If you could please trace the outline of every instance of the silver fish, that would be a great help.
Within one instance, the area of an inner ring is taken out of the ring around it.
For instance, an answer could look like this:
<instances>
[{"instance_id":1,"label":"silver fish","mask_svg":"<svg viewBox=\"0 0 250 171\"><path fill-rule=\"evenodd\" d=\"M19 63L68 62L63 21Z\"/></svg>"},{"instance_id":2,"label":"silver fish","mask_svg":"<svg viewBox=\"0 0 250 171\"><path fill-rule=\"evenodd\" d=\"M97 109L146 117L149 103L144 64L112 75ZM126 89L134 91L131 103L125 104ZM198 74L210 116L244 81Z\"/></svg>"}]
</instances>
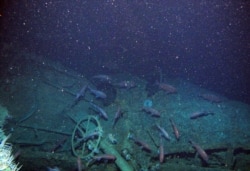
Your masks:
<instances>
[{"instance_id":1,"label":"silver fish","mask_svg":"<svg viewBox=\"0 0 250 171\"><path fill-rule=\"evenodd\" d=\"M112 127L113 129L119 119L122 117L122 112L120 107L118 107L117 112L116 111L115 115L113 122Z\"/></svg>"},{"instance_id":2,"label":"silver fish","mask_svg":"<svg viewBox=\"0 0 250 171\"><path fill-rule=\"evenodd\" d=\"M92 94L94 94L96 98L100 98L105 99L107 96L104 92L90 88L89 86L88 88Z\"/></svg>"},{"instance_id":3,"label":"silver fish","mask_svg":"<svg viewBox=\"0 0 250 171\"><path fill-rule=\"evenodd\" d=\"M93 110L94 110L99 113L101 117L102 117L106 120L108 120L108 115L107 114L102 108L91 102L90 103L90 104Z\"/></svg>"},{"instance_id":4,"label":"silver fish","mask_svg":"<svg viewBox=\"0 0 250 171\"><path fill-rule=\"evenodd\" d=\"M163 137L170 141L171 139L171 138L166 130L158 124L156 124L156 126L160 131L161 132Z\"/></svg>"},{"instance_id":5,"label":"silver fish","mask_svg":"<svg viewBox=\"0 0 250 171\"><path fill-rule=\"evenodd\" d=\"M79 100L80 98L85 96L86 88L87 90L88 85L86 85L82 87L80 91L76 94L75 101Z\"/></svg>"}]
</instances>

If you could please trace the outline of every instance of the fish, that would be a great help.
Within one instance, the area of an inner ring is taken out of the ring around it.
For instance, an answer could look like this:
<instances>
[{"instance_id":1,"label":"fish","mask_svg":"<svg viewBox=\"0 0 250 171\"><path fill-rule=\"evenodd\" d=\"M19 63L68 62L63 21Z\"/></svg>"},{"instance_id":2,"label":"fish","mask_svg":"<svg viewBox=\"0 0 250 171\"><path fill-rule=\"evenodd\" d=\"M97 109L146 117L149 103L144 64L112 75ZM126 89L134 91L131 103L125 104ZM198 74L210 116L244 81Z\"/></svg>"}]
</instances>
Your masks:
<instances>
[{"instance_id":1,"label":"fish","mask_svg":"<svg viewBox=\"0 0 250 171\"><path fill-rule=\"evenodd\" d=\"M84 97L87 89L88 85L84 85L78 93L77 93L73 103L71 106L72 109L75 105L77 105L77 104L80 100L80 99Z\"/></svg>"},{"instance_id":2,"label":"fish","mask_svg":"<svg viewBox=\"0 0 250 171\"><path fill-rule=\"evenodd\" d=\"M206 152L197 144L193 141L191 140L188 141L191 143L191 144L195 149L202 159L207 163L209 159L209 158Z\"/></svg>"},{"instance_id":3,"label":"fish","mask_svg":"<svg viewBox=\"0 0 250 171\"><path fill-rule=\"evenodd\" d=\"M80 98L85 96L85 92L86 92L88 85L84 85L78 93L76 94L75 101L78 101Z\"/></svg>"},{"instance_id":4,"label":"fish","mask_svg":"<svg viewBox=\"0 0 250 171\"><path fill-rule=\"evenodd\" d=\"M100 133L96 131L92 131L94 132L89 133L79 140L81 143L82 141L85 142L91 139L95 139L94 138L99 136L100 134Z\"/></svg>"},{"instance_id":5,"label":"fish","mask_svg":"<svg viewBox=\"0 0 250 171\"><path fill-rule=\"evenodd\" d=\"M47 171L59 171L61 170L57 167L52 168L48 167L47 166Z\"/></svg>"},{"instance_id":6,"label":"fish","mask_svg":"<svg viewBox=\"0 0 250 171\"><path fill-rule=\"evenodd\" d=\"M99 136L101 136L101 133L96 131L92 131L94 132L91 132L86 135L85 136L78 139L77 138L77 143L76 141L75 146L77 146L81 143L83 142L87 142L88 140L92 139L92 140L98 137Z\"/></svg>"},{"instance_id":7,"label":"fish","mask_svg":"<svg viewBox=\"0 0 250 171\"><path fill-rule=\"evenodd\" d=\"M164 138L165 138L170 141L171 139L171 138L166 130L158 124L156 124L156 126L159 130Z\"/></svg>"},{"instance_id":8,"label":"fish","mask_svg":"<svg viewBox=\"0 0 250 171\"><path fill-rule=\"evenodd\" d=\"M108 120L108 115L107 114L102 108L91 102L90 103L90 104L93 110L94 110L99 113L100 116L106 120Z\"/></svg>"},{"instance_id":9,"label":"fish","mask_svg":"<svg viewBox=\"0 0 250 171\"><path fill-rule=\"evenodd\" d=\"M153 108L149 107L143 107L142 110L149 114L153 117L160 117L160 112L157 110Z\"/></svg>"},{"instance_id":10,"label":"fish","mask_svg":"<svg viewBox=\"0 0 250 171\"><path fill-rule=\"evenodd\" d=\"M196 119L201 117L210 115L214 115L214 113L212 112L202 111L198 111L200 112L196 112L192 114L191 113L190 119Z\"/></svg>"},{"instance_id":11,"label":"fish","mask_svg":"<svg viewBox=\"0 0 250 171\"><path fill-rule=\"evenodd\" d=\"M96 79L97 79L102 82L106 82L111 83L111 79L112 80L110 76L103 74L99 74L101 75L96 75L91 78Z\"/></svg>"},{"instance_id":12,"label":"fish","mask_svg":"<svg viewBox=\"0 0 250 171\"><path fill-rule=\"evenodd\" d=\"M159 159L160 163L163 163L165 155L164 152L164 148L162 138L162 136L160 136L160 140L159 151Z\"/></svg>"},{"instance_id":13,"label":"fish","mask_svg":"<svg viewBox=\"0 0 250 171\"><path fill-rule=\"evenodd\" d=\"M86 165L89 166L97 162L110 162L108 161L113 162L117 159L115 155L109 154L100 154L102 155L93 156L91 160L90 159Z\"/></svg>"},{"instance_id":14,"label":"fish","mask_svg":"<svg viewBox=\"0 0 250 171\"><path fill-rule=\"evenodd\" d=\"M127 81L122 81L116 84L114 84L116 87L121 88L130 89L136 87L136 83L134 81L130 81L126 80Z\"/></svg>"},{"instance_id":15,"label":"fish","mask_svg":"<svg viewBox=\"0 0 250 171\"><path fill-rule=\"evenodd\" d=\"M101 154L103 155L93 156L93 160L96 161L115 161L116 160L116 156L111 154Z\"/></svg>"},{"instance_id":16,"label":"fish","mask_svg":"<svg viewBox=\"0 0 250 171\"><path fill-rule=\"evenodd\" d=\"M180 136L179 132L175 124L172 119L169 119L171 123L175 136L178 141L180 137Z\"/></svg>"},{"instance_id":17,"label":"fish","mask_svg":"<svg viewBox=\"0 0 250 171\"><path fill-rule=\"evenodd\" d=\"M89 86L88 88L92 94L94 94L96 98L98 98L105 99L107 96L104 92L90 88Z\"/></svg>"},{"instance_id":18,"label":"fish","mask_svg":"<svg viewBox=\"0 0 250 171\"><path fill-rule=\"evenodd\" d=\"M177 89L173 86L166 83L161 83L157 82L156 85L158 85L159 89L163 90L164 91L168 93L166 94L170 94L177 93Z\"/></svg>"},{"instance_id":19,"label":"fish","mask_svg":"<svg viewBox=\"0 0 250 171\"><path fill-rule=\"evenodd\" d=\"M134 138L132 134L129 133L128 138L129 139L133 140L135 144L136 144L142 148L142 150L147 151L145 152L151 153L152 151L148 144L146 144L146 143L142 141L137 139L138 138Z\"/></svg>"},{"instance_id":20,"label":"fish","mask_svg":"<svg viewBox=\"0 0 250 171\"><path fill-rule=\"evenodd\" d=\"M119 119L122 117L122 112L120 106L119 106L116 113L115 114L115 115L113 122L112 127L113 129Z\"/></svg>"},{"instance_id":21,"label":"fish","mask_svg":"<svg viewBox=\"0 0 250 171\"><path fill-rule=\"evenodd\" d=\"M81 170L85 169L83 165L80 157L77 157L77 171L83 171Z\"/></svg>"},{"instance_id":22,"label":"fish","mask_svg":"<svg viewBox=\"0 0 250 171\"><path fill-rule=\"evenodd\" d=\"M213 94L200 94L202 95L197 95L200 97L205 100L210 101L212 103L221 103L222 101L223 100L219 97Z\"/></svg>"}]
</instances>

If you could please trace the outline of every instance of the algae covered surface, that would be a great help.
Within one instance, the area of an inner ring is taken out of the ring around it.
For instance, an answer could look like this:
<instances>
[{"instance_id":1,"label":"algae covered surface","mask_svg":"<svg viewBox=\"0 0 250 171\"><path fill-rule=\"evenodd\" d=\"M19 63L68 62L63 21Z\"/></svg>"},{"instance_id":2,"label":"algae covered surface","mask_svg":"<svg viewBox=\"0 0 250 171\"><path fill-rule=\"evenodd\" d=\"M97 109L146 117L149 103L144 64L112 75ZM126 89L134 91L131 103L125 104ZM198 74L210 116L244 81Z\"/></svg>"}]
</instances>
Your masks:
<instances>
[{"instance_id":1,"label":"algae covered surface","mask_svg":"<svg viewBox=\"0 0 250 171\"><path fill-rule=\"evenodd\" d=\"M152 96L148 96L147 85L146 81L130 74L114 74L110 76L115 83L125 79L133 81L138 85L130 89L124 88L117 88L114 83L102 85L77 73L66 68L62 65L56 66L50 60L42 64L30 57L25 60L28 66L31 61L37 67L27 69L34 72L30 73L24 66L23 76L15 76L11 78L14 83L8 84L10 91L5 92L2 86L1 102L9 108L12 118L8 119L5 129L7 133L12 133L11 141L17 151L21 148L23 152L19 159L24 168L29 168L29 162L33 161L33 169L56 165L63 169L67 169L75 165L77 156L72 154L72 136L77 122L89 116L96 117L100 123L101 130L100 135L101 141L105 141L125 160L127 165L135 170L139 169L150 170L164 170L168 168L177 169L189 168L204 169L216 169L227 170L248 167L247 162L242 162L242 158L247 161L249 149L249 105L232 100L208 90L200 88L196 85L181 79L167 79L168 83L176 88L177 92L170 94L156 87L156 91ZM89 170L104 166L117 170L117 166L112 162L107 163L100 161L92 163L90 158L105 152L105 146L98 146L96 150L90 157L82 159L83 165L87 165ZM78 91L86 84L92 87L98 87L107 93L107 99L98 99L87 91L84 97L75 103L75 97ZM208 162L203 161L189 142L191 140L205 150L209 158ZM155 116L142 110L145 100L151 100L151 107L159 112L160 116ZM89 100L101 107L109 115L107 120L102 118L99 113L92 109ZM218 103L202 97L203 94L211 94L221 99ZM159 158L159 147L162 141L164 151L164 161L160 163ZM123 113L114 126L115 113L119 107ZM143 145L128 136L132 135L135 139L148 145L151 151L150 153L143 149ZM209 112L213 114L199 116L195 119L191 119L192 114ZM168 133L170 138L166 139L156 125L160 126ZM171 121L172 120L179 133L179 139L176 138ZM84 147L87 153L91 153L90 144L85 143ZM110 133L117 142L112 143L109 139ZM96 124L89 127L97 132ZM104 103L111 96L109 103ZM29 151L34 151L32 157ZM84 123L82 127L90 124ZM90 139L95 141L96 137ZM87 131L84 127L83 132Z\"/></svg>"}]
</instances>

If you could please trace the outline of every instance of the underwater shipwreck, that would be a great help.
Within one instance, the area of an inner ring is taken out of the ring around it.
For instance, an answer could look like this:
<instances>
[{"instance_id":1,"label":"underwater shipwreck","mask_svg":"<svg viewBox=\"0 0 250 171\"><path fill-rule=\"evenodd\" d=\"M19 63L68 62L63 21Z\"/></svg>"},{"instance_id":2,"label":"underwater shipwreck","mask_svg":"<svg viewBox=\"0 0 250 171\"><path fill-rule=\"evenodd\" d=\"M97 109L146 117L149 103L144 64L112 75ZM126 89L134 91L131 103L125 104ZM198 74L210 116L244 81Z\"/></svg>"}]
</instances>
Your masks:
<instances>
[{"instance_id":1,"label":"underwater shipwreck","mask_svg":"<svg viewBox=\"0 0 250 171\"><path fill-rule=\"evenodd\" d=\"M128 73L121 73L106 75L86 75L78 73L60 64L33 54L23 53L21 62L19 57L13 58L12 62L18 66L18 71L6 71L3 75L1 82L0 92L1 105L8 109L9 115L5 120L3 129L6 135L12 134L7 141L12 144L13 154L19 153L15 160L22 166L20 170L89 170L130 171L185 170L247 170L250 166L250 131L249 117L250 106L240 102L234 101L181 79L166 79L163 72L155 72L160 81L150 87L146 81ZM149 97L149 88L151 93Z\"/></svg>"},{"instance_id":2,"label":"underwater shipwreck","mask_svg":"<svg viewBox=\"0 0 250 171\"><path fill-rule=\"evenodd\" d=\"M26 0L0 0L0 171L184 171L250 171L250 31L249 2L244 0L178 1L150 0L129 0L124 1L112 0L99 1L87 0L76 0L70 1L62 0L48 1Z\"/></svg>"}]
</instances>

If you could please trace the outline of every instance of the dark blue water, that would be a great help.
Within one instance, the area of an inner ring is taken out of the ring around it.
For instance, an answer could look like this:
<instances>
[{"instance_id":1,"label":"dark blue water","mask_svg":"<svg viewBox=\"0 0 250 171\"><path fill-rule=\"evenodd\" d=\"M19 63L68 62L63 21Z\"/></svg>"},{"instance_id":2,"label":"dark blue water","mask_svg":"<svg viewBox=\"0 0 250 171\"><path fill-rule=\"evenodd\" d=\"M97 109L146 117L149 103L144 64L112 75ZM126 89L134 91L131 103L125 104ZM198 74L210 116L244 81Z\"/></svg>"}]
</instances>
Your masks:
<instances>
[{"instance_id":1,"label":"dark blue water","mask_svg":"<svg viewBox=\"0 0 250 171\"><path fill-rule=\"evenodd\" d=\"M199 84L203 87L214 90L231 98L250 103L248 81L250 71L249 52L250 27L249 22L249 1L180 1L152 1L146 0L142 1L130 0L120 2L109 0L102 2L73 0L75 1L50 1L46 2L28 1L1 1L1 32L5 41L19 44L22 48L60 61L81 72L89 72L91 65L91 72L95 73L104 72L102 66L112 61L111 65L115 65L115 69L125 70L134 74L147 77L159 67L170 77L181 77Z\"/></svg>"}]
</instances>

